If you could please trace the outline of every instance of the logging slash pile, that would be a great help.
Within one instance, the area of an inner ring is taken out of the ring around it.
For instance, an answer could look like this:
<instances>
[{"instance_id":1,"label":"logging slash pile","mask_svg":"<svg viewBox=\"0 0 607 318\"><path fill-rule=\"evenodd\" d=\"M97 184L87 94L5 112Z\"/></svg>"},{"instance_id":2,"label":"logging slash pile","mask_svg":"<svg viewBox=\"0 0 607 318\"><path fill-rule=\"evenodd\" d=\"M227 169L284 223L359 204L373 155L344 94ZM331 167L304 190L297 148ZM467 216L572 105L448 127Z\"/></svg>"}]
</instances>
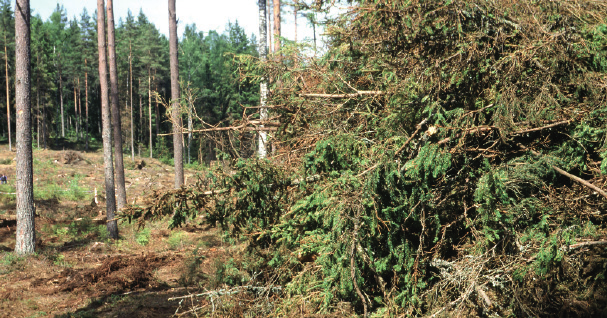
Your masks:
<instances>
[{"instance_id":1,"label":"logging slash pile","mask_svg":"<svg viewBox=\"0 0 607 318\"><path fill-rule=\"evenodd\" d=\"M281 287L283 292L268 306L251 305L249 314L262 315L276 314L339 313L346 307L364 316L500 316L547 317L557 314L573 317L594 317L607 314L607 230L605 222L607 170L607 2L590 0L549 1L545 0L424 0L394 1L358 1L326 26L330 49L320 58L306 58L297 47L285 47L282 58L259 64L247 57L238 58L243 76L254 81L265 75L272 79L270 116L281 123L270 139L277 151L267 160L233 158L231 167L216 169L194 186L160 194L154 206L129 208L122 216L139 222L168 215L176 227L200 215L211 225L220 224L228 237L247 246L235 267L242 277L233 284ZM316 2L318 10L327 10L331 3Z\"/></svg>"}]
</instances>

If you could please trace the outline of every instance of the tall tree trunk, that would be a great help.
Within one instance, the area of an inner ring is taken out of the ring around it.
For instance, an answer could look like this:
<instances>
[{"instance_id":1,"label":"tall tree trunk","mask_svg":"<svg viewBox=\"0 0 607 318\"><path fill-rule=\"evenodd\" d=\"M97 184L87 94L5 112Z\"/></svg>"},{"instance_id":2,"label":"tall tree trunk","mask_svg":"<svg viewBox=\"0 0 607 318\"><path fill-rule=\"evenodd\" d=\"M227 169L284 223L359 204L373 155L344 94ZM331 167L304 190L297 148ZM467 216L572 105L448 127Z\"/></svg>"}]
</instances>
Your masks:
<instances>
[{"instance_id":1,"label":"tall tree trunk","mask_svg":"<svg viewBox=\"0 0 607 318\"><path fill-rule=\"evenodd\" d=\"M272 12L273 0L269 0L271 1L267 1L266 8L266 14L267 18L266 23L267 24L266 29L266 34L268 45L268 54L272 54L273 47L273 27L272 29L273 16Z\"/></svg>"},{"instance_id":2,"label":"tall tree trunk","mask_svg":"<svg viewBox=\"0 0 607 318\"><path fill-rule=\"evenodd\" d=\"M139 106L139 135L138 154L140 158L141 156L141 149L143 142L144 137L143 118L143 108L142 103L141 86L141 79L139 76L138 82L138 86Z\"/></svg>"},{"instance_id":3,"label":"tall tree trunk","mask_svg":"<svg viewBox=\"0 0 607 318\"><path fill-rule=\"evenodd\" d=\"M132 53L131 44L129 41L129 69L130 93L130 119L131 119L130 123L131 129L131 153L132 161L134 161L135 150L134 149L134 133L133 112L133 89L132 84L133 86L132 75Z\"/></svg>"},{"instance_id":4,"label":"tall tree trunk","mask_svg":"<svg viewBox=\"0 0 607 318\"><path fill-rule=\"evenodd\" d=\"M149 109L149 144L150 158L153 158L152 137L152 112L151 91L151 69L148 68L148 87Z\"/></svg>"},{"instance_id":5,"label":"tall tree trunk","mask_svg":"<svg viewBox=\"0 0 607 318\"><path fill-rule=\"evenodd\" d=\"M279 52L281 44L281 39L280 41L281 33L281 11L280 13L281 5L281 1L279 0L273 0L273 6L274 20L273 24L274 30L273 28L274 40L274 53L275 53Z\"/></svg>"},{"instance_id":6,"label":"tall tree trunk","mask_svg":"<svg viewBox=\"0 0 607 318\"><path fill-rule=\"evenodd\" d=\"M178 49L176 11L175 0L168 0L169 10L169 33L170 55L171 89L172 120L173 130L174 163L175 171L175 188L178 188L182 186L184 182L183 159L183 150L182 127L183 127L179 103L180 94L179 89Z\"/></svg>"},{"instance_id":7,"label":"tall tree trunk","mask_svg":"<svg viewBox=\"0 0 607 318\"><path fill-rule=\"evenodd\" d=\"M266 0L258 0L259 12L259 18L260 24L259 28L260 32L259 49L260 58L262 62L266 61L268 52L267 45L267 35L266 6ZM265 108L267 100L268 91L267 84L267 78L263 77L260 83L260 120L264 122L267 118L267 109ZM266 157L266 152L267 133L262 130L259 133L258 155L261 159Z\"/></svg>"},{"instance_id":8,"label":"tall tree trunk","mask_svg":"<svg viewBox=\"0 0 607 318\"><path fill-rule=\"evenodd\" d=\"M88 103L88 74L86 69L87 65L87 61L85 58L85 150L88 151L89 149L89 122Z\"/></svg>"},{"instance_id":9,"label":"tall tree trunk","mask_svg":"<svg viewBox=\"0 0 607 318\"><path fill-rule=\"evenodd\" d=\"M37 148L40 148L40 119L41 115L40 110L40 95L39 91L40 91L39 81L39 77L38 75L36 81L37 79L36 88L37 86L36 92L37 98L37 107L36 111L37 115L36 119L37 137Z\"/></svg>"},{"instance_id":10,"label":"tall tree trunk","mask_svg":"<svg viewBox=\"0 0 607 318\"><path fill-rule=\"evenodd\" d=\"M99 74L101 91L100 90L101 98L103 137L104 169L105 180L106 200L107 229L112 238L117 239L118 235L117 221L114 219L115 215L116 207L114 183L114 174L112 152L111 116L109 104L109 97L107 73L106 49L105 36L105 15L104 0L97 0L98 22L97 20L98 35Z\"/></svg>"},{"instance_id":11,"label":"tall tree trunk","mask_svg":"<svg viewBox=\"0 0 607 318\"><path fill-rule=\"evenodd\" d=\"M155 132L158 139L159 134L160 118L159 107L159 103L158 98L155 98ZM159 94L158 82L156 82L155 77L156 75L156 71L155 69L155 73L152 77L152 81L154 81L155 83L155 90L156 94ZM165 99L166 101L166 96L163 96Z\"/></svg>"},{"instance_id":12,"label":"tall tree trunk","mask_svg":"<svg viewBox=\"0 0 607 318\"><path fill-rule=\"evenodd\" d=\"M16 146L17 150L16 159L16 192L17 228L15 252L19 254L32 254L35 250L35 210L33 196L33 170L31 120L30 44L30 7L29 0L17 0L15 7L16 62Z\"/></svg>"},{"instance_id":13,"label":"tall tree trunk","mask_svg":"<svg viewBox=\"0 0 607 318\"><path fill-rule=\"evenodd\" d=\"M191 162L191 151L192 137L192 133L193 119L192 121L193 108L192 97L188 98L188 155L187 153L188 159L188 164L192 163ZM188 87L190 82L188 80ZM190 92L187 93L190 94Z\"/></svg>"},{"instance_id":14,"label":"tall tree trunk","mask_svg":"<svg viewBox=\"0 0 607 318\"><path fill-rule=\"evenodd\" d=\"M8 63L8 59L6 41L6 35L4 36L4 40L5 46L4 44L5 58L6 84L7 114L7 121L8 135L9 151L12 151L11 123L10 106L10 96L9 85L10 79L9 81Z\"/></svg>"},{"instance_id":15,"label":"tall tree trunk","mask_svg":"<svg viewBox=\"0 0 607 318\"><path fill-rule=\"evenodd\" d=\"M65 132L64 113L63 101L62 88L62 77L61 70L59 70L59 88L60 104L61 118L61 122L62 138L66 137L65 136Z\"/></svg>"},{"instance_id":16,"label":"tall tree trunk","mask_svg":"<svg viewBox=\"0 0 607 318\"><path fill-rule=\"evenodd\" d=\"M74 93L74 100L75 118L75 122L76 138L78 141L78 109L77 94L77 90L75 82L73 87Z\"/></svg>"},{"instance_id":17,"label":"tall tree trunk","mask_svg":"<svg viewBox=\"0 0 607 318\"><path fill-rule=\"evenodd\" d=\"M82 113L81 96L81 92L80 81L79 76L77 80L78 90L78 124L80 131L80 135L79 133L80 138L83 138L82 119Z\"/></svg>"},{"instance_id":18,"label":"tall tree trunk","mask_svg":"<svg viewBox=\"0 0 607 318\"><path fill-rule=\"evenodd\" d=\"M125 184L124 163L123 163L122 140L121 115L119 104L118 81L115 42L114 17L113 12L113 0L107 0L107 26L108 39L110 80L111 90L111 106L114 147L115 177L117 193L117 206L118 210L123 209L127 203Z\"/></svg>"},{"instance_id":19,"label":"tall tree trunk","mask_svg":"<svg viewBox=\"0 0 607 318\"><path fill-rule=\"evenodd\" d=\"M297 43L297 20L298 10L297 6L298 4L296 0L294 8L294 42Z\"/></svg>"}]
</instances>

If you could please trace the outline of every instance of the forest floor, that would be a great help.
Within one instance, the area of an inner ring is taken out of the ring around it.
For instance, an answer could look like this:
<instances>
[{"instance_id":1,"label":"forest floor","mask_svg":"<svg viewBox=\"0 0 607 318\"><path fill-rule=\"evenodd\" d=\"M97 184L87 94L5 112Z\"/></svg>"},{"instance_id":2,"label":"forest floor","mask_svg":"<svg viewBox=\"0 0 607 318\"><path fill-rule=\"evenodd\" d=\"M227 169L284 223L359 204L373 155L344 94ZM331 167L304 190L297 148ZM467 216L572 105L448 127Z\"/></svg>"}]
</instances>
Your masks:
<instances>
[{"instance_id":1,"label":"forest floor","mask_svg":"<svg viewBox=\"0 0 607 318\"><path fill-rule=\"evenodd\" d=\"M196 225L169 231L167 221L152 222L144 229L138 229L137 225L119 221L120 240L108 240L104 217L105 211L103 186L104 182L102 149L92 151L34 150L34 174L37 242L36 255L29 257L19 257L13 253L16 229L14 184L15 176L15 152L8 152L8 145L0 145L0 172L8 176L9 183L0 187L0 317L165 317L173 315L180 306L180 301L168 298L188 295L198 289L196 277L212 277L218 265L227 260L238 247L225 244L215 228L206 228ZM128 203L143 204L153 190L170 189L173 184L173 168L155 159L136 158L124 155ZM186 183L194 180L196 171L186 170ZM95 187L98 192L98 205L94 201ZM137 165L143 159L145 166Z\"/></svg>"}]
</instances>

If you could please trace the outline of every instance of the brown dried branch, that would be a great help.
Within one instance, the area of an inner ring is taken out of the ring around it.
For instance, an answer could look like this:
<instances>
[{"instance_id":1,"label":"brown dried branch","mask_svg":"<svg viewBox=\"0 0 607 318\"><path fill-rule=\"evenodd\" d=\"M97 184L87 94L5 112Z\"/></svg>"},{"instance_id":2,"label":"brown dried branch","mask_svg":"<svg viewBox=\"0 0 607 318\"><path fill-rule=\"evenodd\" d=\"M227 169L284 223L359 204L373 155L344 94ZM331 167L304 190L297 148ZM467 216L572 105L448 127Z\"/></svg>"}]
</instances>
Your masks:
<instances>
[{"instance_id":1,"label":"brown dried branch","mask_svg":"<svg viewBox=\"0 0 607 318\"><path fill-rule=\"evenodd\" d=\"M328 98L353 98L365 95L375 96L382 95L386 92L380 91L357 91L356 93L344 94L323 94L309 93L299 94L300 97L307 97Z\"/></svg>"},{"instance_id":2,"label":"brown dried branch","mask_svg":"<svg viewBox=\"0 0 607 318\"><path fill-rule=\"evenodd\" d=\"M571 174L565 171L554 165L550 166L556 171L562 175L567 177L580 184L586 187L595 191L600 194L604 197L607 198L607 192L589 182ZM539 153L519 143L518 145L521 149L530 151L533 154L539 157L543 156Z\"/></svg>"}]
</instances>

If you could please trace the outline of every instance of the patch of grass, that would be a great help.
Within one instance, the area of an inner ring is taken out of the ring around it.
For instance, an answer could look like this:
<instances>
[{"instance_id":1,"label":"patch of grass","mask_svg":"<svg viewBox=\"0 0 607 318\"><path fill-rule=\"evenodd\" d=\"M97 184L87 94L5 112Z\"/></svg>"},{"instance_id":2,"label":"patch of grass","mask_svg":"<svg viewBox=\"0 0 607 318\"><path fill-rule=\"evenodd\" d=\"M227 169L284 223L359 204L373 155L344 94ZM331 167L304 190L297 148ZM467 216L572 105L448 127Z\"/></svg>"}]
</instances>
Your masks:
<instances>
[{"instance_id":1,"label":"patch of grass","mask_svg":"<svg viewBox=\"0 0 607 318\"><path fill-rule=\"evenodd\" d=\"M55 254L52 256L48 258L53 262L54 265L64 267L71 267L71 264L65 260L65 255L61 254Z\"/></svg>"},{"instance_id":2,"label":"patch of grass","mask_svg":"<svg viewBox=\"0 0 607 318\"><path fill-rule=\"evenodd\" d=\"M184 247L184 239L187 235L185 233L180 231L181 232L174 232L168 237L167 242L169 245L170 249L174 250L180 248Z\"/></svg>"},{"instance_id":3,"label":"patch of grass","mask_svg":"<svg viewBox=\"0 0 607 318\"><path fill-rule=\"evenodd\" d=\"M204 170L208 168L204 163L193 162L191 163L186 163L184 164L184 168L188 169L195 170L199 171Z\"/></svg>"},{"instance_id":4,"label":"patch of grass","mask_svg":"<svg viewBox=\"0 0 607 318\"><path fill-rule=\"evenodd\" d=\"M81 175L77 174L76 174L70 182L70 185L64 196L67 199L73 201L79 201L85 198L87 193L86 189L79 185L79 182L82 177Z\"/></svg>"},{"instance_id":5,"label":"patch of grass","mask_svg":"<svg viewBox=\"0 0 607 318\"><path fill-rule=\"evenodd\" d=\"M0 258L0 274L7 274L16 270L22 270L25 266L25 259L22 257L17 255L13 252L4 252Z\"/></svg>"},{"instance_id":6,"label":"patch of grass","mask_svg":"<svg viewBox=\"0 0 607 318\"><path fill-rule=\"evenodd\" d=\"M4 165L8 165L12 164L13 160L9 158L7 159L0 159L0 164Z\"/></svg>"},{"instance_id":7,"label":"patch of grass","mask_svg":"<svg viewBox=\"0 0 607 318\"><path fill-rule=\"evenodd\" d=\"M143 230L137 232L135 238L137 243L143 246L147 245L149 243L151 234L151 230L148 228L141 229Z\"/></svg>"},{"instance_id":8,"label":"patch of grass","mask_svg":"<svg viewBox=\"0 0 607 318\"><path fill-rule=\"evenodd\" d=\"M3 194L1 195L0 196L0 203L7 204L12 203L16 201L16 197L15 195L7 194ZM13 185L7 184L4 184L0 185L0 192L9 193L16 193L16 189Z\"/></svg>"}]
</instances>

